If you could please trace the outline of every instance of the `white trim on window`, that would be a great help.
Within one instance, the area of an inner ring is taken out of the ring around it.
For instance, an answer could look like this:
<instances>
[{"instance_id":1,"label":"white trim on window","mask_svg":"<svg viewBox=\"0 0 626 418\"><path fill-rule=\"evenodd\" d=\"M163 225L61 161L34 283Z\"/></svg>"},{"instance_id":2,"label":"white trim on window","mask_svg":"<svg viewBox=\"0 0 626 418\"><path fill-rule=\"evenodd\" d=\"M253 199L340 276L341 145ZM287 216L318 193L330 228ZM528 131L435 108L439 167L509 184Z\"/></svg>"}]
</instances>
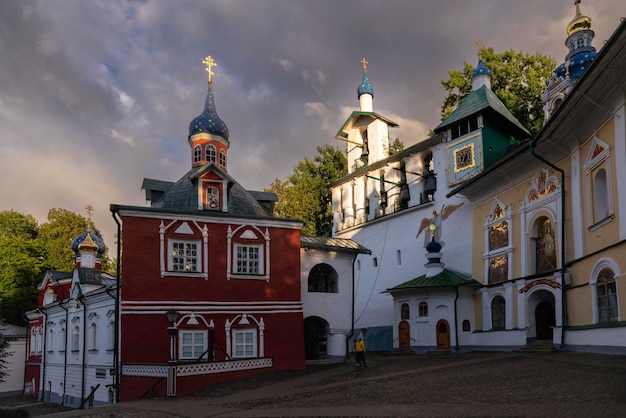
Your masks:
<instances>
[{"instance_id":1,"label":"white trim on window","mask_svg":"<svg viewBox=\"0 0 626 418\"><path fill-rule=\"evenodd\" d=\"M233 343L232 358L253 358L257 357L257 328L240 328L238 329L233 329L232 332Z\"/></svg>"},{"instance_id":2,"label":"white trim on window","mask_svg":"<svg viewBox=\"0 0 626 418\"><path fill-rule=\"evenodd\" d=\"M229 225L227 236L227 279L252 279L269 281L270 261L270 238L268 229L263 233L258 227L249 225L242 225L233 230ZM265 242L258 242L259 235L263 238ZM237 234L241 229L245 229L242 234ZM248 242L253 239L257 242Z\"/></svg>"},{"instance_id":3,"label":"white trim on window","mask_svg":"<svg viewBox=\"0 0 626 418\"><path fill-rule=\"evenodd\" d=\"M160 259L161 277L175 276L178 277L196 277L208 280L208 230L206 226L201 227L197 222L193 221L189 222L185 221L173 220L166 225L162 219L159 228L160 250ZM196 243L196 271L179 270L177 271L171 268L173 261L173 242L183 242ZM180 225L174 231L179 234L194 234L191 224L202 232L202 239L183 239L165 236L168 229L174 225Z\"/></svg>"},{"instance_id":4,"label":"white trim on window","mask_svg":"<svg viewBox=\"0 0 626 418\"><path fill-rule=\"evenodd\" d=\"M178 358L181 360L196 360L204 353L202 358L205 359L207 355L206 351L207 349L208 334L206 330L179 330L178 337L179 345Z\"/></svg>"}]
</instances>

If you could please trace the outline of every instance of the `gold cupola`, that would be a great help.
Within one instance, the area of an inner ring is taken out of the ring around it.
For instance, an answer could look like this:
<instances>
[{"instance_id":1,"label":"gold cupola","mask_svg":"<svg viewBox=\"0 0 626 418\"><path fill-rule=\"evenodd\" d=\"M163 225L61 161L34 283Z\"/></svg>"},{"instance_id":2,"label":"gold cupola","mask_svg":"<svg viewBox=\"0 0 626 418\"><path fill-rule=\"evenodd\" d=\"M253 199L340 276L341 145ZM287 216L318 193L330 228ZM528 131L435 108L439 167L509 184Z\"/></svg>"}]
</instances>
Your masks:
<instances>
[{"instance_id":1,"label":"gold cupola","mask_svg":"<svg viewBox=\"0 0 626 418\"><path fill-rule=\"evenodd\" d=\"M576 15L572 21L568 24L567 28L567 32L568 36L572 34L581 30L589 30L591 27L591 18L588 17L581 14L580 9L580 4L581 0L575 0L576 11Z\"/></svg>"}]
</instances>

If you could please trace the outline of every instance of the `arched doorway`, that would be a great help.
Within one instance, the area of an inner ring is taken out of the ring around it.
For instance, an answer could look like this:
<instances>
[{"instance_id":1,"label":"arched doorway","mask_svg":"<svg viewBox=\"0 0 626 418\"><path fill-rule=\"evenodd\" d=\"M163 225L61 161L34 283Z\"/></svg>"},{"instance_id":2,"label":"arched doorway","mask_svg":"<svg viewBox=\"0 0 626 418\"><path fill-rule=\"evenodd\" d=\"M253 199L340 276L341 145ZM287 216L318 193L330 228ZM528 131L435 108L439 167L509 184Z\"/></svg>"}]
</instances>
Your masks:
<instances>
[{"instance_id":1,"label":"arched doorway","mask_svg":"<svg viewBox=\"0 0 626 418\"><path fill-rule=\"evenodd\" d=\"M399 348L404 349L410 349L410 324L404 320L399 323L398 330Z\"/></svg>"},{"instance_id":2,"label":"arched doorway","mask_svg":"<svg viewBox=\"0 0 626 418\"><path fill-rule=\"evenodd\" d=\"M327 355L327 344L328 322L321 318L317 317L309 317L304 319L304 326L305 360L315 360Z\"/></svg>"},{"instance_id":3,"label":"arched doorway","mask_svg":"<svg viewBox=\"0 0 626 418\"><path fill-rule=\"evenodd\" d=\"M537 340L553 340L553 328L555 324L555 316L554 307L548 302L543 302L539 303L535 309L536 337Z\"/></svg>"},{"instance_id":4,"label":"arched doorway","mask_svg":"<svg viewBox=\"0 0 626 418\"><path fill-rule=\"evenodd\" d=\"M436 327L436 334L437 350L450 350L450 330L449 323L445 320L442 319L437 322Z\"/></svg>"}]
</instances>

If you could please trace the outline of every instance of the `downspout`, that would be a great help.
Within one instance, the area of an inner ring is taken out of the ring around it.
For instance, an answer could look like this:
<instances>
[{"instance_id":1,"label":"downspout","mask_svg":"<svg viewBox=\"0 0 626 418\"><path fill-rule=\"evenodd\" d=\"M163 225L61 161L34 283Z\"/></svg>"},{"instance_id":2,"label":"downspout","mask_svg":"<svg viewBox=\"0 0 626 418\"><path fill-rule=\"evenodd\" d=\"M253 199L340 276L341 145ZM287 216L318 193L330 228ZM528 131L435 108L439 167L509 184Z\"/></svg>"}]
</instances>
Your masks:
<instances>
[{"instance_id":1,"label":"downspout","mask_svg":"<svg viewBox=\"0 0 626 418\"><path fill-rule=\"evenodd\" d=\"M85 394L85 386L86 358L87 344L86 346L87 338L87 307L85 301L85 297L81 295L78 299L82 302L83 306L83 348L82 352L83 356L82 363L81 367L82 367L81 397L81 409L84 408Z\"/></svg>"},{"instance_id":2,"label":"downspout","mask_svg":"<svg viewBox=\"0 0 626 418\"><path fill-rule=\"evenodd\" d=\"M535 150L536 145L534 139L531 139L530 144L531 153L536 158L561 174L561 216L560 229L561 269L561 279L562 315L561 338L560 348L563 349L564 345L564 337L566 321L566 306L565 283L565 275L566 271L565 262L565 172L561 169L536 153Z\"/></svg>"},{"instance_id":3,"label":"downspout","mask_svg":"<svg viewBox=\"0 0 626 418\"><path fill-rule=\"evenodd\" d=\"M120 317L121 273L121 244L122 240L121 235L122 234L120 221L116 215L117 213L117 207L111 208L112 216L117 225L117 249L116 272L117 287L115 303L114 342L114 371L115 375L114 379L115 403L120 403L120 384L119 379L120 374L119 359L119 345L120 323Z\"/></svg>"},{"instance_id":4,"label":"downspout","mask_svg":"<svg viewBox=\"0 0 626 418\"><path fill-rule=\"evenodd\" d=\"M62 400L61 405L64 406L66 390L66 386L67 382L66 383L67 371L67 362L68 342L67 344L69 327L68 323L69 317L69 310L62 305L65 300L69 301L69 298L64 298L59 302L59 306L66 312L65 319L65 324L66 328L64 346L64 361L63 384L63 389Z\"/></svg>"},{"instance_id":5,"label":"downspout","mask_svg":"<svg viewBox=\"0 0 626 418\"><path fill-rule=\"evenodd\" d=\"M455 326L455 331L456 351L458 354L459 350L458 327L457 303L459 296L458 285L453 288L455 288L456 296L454 302L454 316L455 322L454 320Z\"/></svg>"},{"instance_id":6,"label":"downspout","mask_svg":"<svg viewBox=\"0 0 626 418\"><path fill-rule=\"evenodd\" d=\"M350 333L346 336L346 359L347 361L350 351L350 347L349 343L354 334L354 328L355 306L355 266L356 260L359 254L358 251L353 258L352 263L352 286L351 309L351 329Z\"/></svg>"},{"instance_id":7,"label":"downspout","mask_svg":"<svg viewBox=\"0 0 626 418\"><path fill-rule=\"evenodd\" d=\"M47 325L47 314L43 308L39 310L44 316L43 326L43 330L42 353L42 358L41 362L42 368L42 381L40 382L41 396L40 402L44 402L45 396L45 372L46 368L45 361L46 343Z\"/></svg>"}]
</instances>

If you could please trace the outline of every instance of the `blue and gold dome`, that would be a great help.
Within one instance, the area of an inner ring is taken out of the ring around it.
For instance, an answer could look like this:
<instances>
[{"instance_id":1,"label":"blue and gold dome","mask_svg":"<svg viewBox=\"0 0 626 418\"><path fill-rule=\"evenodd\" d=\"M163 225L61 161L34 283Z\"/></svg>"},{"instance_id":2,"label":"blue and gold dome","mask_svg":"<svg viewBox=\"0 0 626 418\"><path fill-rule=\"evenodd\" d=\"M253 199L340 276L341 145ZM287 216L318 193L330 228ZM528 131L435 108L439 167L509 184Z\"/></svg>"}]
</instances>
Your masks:
<instances>
[{"instance_id":1,"label":"blue and gold dome","mask_svg":"<svg viewBox=\"0 0 626 418\"><path fill-rule=\"evenodd\" d=\"M96 252L101 256L106 250L106 246L103 240L89 228L80 235L73 240L71 245L74 252L78 253L81 250L86 250Z\"/></svg>"},{"instance_id":2,"label":"blue and gold dome","mask_svg":"<svg viewBox=\"0 0 626 418\"><path fill-rule=\"evenodd\" d=\"M362 81L360 85L358 86L357 93L358 94L357 98L364 94L370 94L373 98L374 94L374 90L372 86L367 77L367 62L364 57L361 61L363 65L363 72Z\"/></svg>"},{"instance_id":3,"label":"blue and gold dome","mask_svg":"<svg viewBox=\"0 0 626 418\"><path fill-rule=\"evenodd\" d=\"M472 78L482 74L486 74L487 75L492 76L492 72L489 68L485 66L482 59L479 59L477 67L473 70L472 74Z\"/></svg>"},{"instance_id":4,"label":"blue and gold dome","mask_svg":"<svg viewBox=\"0 0 626 418\"><path fill-rule=\"evenodd\" d=\"M228 140L229 136L228 128L223 120L218 115L215 106L211 84L209 83L206 97L204 110L200 115L193 119L189 125L189 137L202 132L222 137L223 139Z\"/></svg>"}]
</instances>

